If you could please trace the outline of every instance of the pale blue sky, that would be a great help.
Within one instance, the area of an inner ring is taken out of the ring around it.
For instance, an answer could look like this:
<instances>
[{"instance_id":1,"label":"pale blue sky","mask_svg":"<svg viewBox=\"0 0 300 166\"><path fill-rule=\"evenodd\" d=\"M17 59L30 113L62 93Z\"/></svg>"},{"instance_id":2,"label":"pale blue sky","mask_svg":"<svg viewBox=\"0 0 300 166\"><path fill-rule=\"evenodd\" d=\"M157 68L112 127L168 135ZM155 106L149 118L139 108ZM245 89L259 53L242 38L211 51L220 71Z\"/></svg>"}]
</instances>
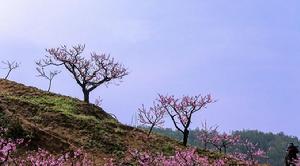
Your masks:
<instances>
[{"instance_id":1,"label":"pale blue sky","mask_svg":"<svg viewBox=\"0 0 300 166\"><path fill-rule=\"evenodd\" d=\"M103 109L116 115L122 123L130 123L132 116L142 104L150 105L157 93L181 95L195 95L199 93L211 93L219 101L209 107L206 111L199 113L193 118L193 127L198 127L205 118L209 124L216 124L220 125L221 130L228 131L240 129L255 129L276 132L283 131L288 134L300 136L300 129L294 126L299 126L300 74L299 66L300 62L300 2L296 0L193 0L186 1L172 0L44 0L0 0L0 60L16 60L21 62L21 68L12 74L11 79L28 85L36 86L43 89L47 89L47 82L36 77L34 61L46 55L45 48L54 47L64 44L70 45L80 43L85 43L87 47L86 52L92 51L109 53L129 68L130 74L120 86L110 85L107 89L104 85L92 93L92 100L98 96L103 97ZM53 92L81 98L81 92L69 74L65 72L57 77L54 82ZM4 71L0 69L0 74L5 75Z\"/></svg>"}]
</instances>

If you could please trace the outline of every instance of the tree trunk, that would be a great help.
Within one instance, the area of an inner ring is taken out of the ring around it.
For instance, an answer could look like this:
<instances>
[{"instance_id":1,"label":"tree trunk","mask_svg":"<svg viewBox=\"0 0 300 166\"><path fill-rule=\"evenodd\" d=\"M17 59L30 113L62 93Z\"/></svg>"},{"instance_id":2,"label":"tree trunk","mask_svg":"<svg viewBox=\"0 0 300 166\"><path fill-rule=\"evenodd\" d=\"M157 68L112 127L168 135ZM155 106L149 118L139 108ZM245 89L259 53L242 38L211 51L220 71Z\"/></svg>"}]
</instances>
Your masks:
<instances>
[{"instance_id":1,"label":"tree trunk","mask_svg":"<svg viewBox=\"0 0 300 166\"><path fill-rule=\"evenodd\" d=\"M4 79L7 80L11 72L11 71L10 69Z\"/></svg>"},{"instance_id":2,"label":"tree trunk","mask_svg":"<svg viewBox=\"0 0 300 166\"><path fill-rule=\"evenodd\" d=\"M49 80L49 84L47 92L49 92L51 88L52 82L52 80Z\"/></svg>"},{"instance_id":3,"label":"tree trunk","mask_svg":"<svg viewBox=\"0 0 300 166\"><path fill-rule=\"evenodd\" d=\"M154 125L151 125L150 129L148 133L148 137L149 137L153 129Z\"/></svg>"},{"instance_id":4,"label":"tree trunk","mask_svg":"<svg viewBox=\"0 0 300 166\"><path fill-rule=\"evenodd\" d=\"M83 91L84 97L84 102L89 103L89 91L88 91L85 89L81 90Z\"/></svg>"},{"instance_id":5,"label":"tree trunk","mask_svg":"<svg viewBox=\"0 0 300 166\"><path fill-rule=\"evenodd\" d=\"M184 129L183 136L183 145L186 146L187 146L188 138L189 134L189 130L188 129Z\"/></svg>"}]
</instances>

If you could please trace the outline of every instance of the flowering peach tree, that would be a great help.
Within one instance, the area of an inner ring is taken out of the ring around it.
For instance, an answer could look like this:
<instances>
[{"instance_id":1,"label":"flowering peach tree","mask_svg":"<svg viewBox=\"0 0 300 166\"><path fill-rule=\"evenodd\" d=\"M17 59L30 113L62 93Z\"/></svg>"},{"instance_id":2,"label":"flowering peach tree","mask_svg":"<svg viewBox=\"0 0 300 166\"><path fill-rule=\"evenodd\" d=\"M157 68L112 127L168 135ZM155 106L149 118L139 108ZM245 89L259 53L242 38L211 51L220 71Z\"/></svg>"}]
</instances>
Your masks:
<instances>
[{"instance_id":1,"label":"flowering peach tree","mask_svg":"<svg viewBox=\"0 0 300 166\"><path fill-rule=\"evenodd\" d=\"M240 140L240 137L236 135L230 135L226 133L222 133L224 134L216 134L214 135L210 138L209 143L213 145L216 149L218 149L219 152L222 152L222 149L226 155L228 147L232 145L238 144Z\"/></svg>"},{"instance_id":2,"label":"flowering peach tree","mask_svg":"<svg viewBox=\"0 0 300 166\"><path fill-rule=\"evenodd\" d=\"M197 136L200 142L202 142L204 146L204 150L207 150L208 146L210 143L210 142L215 135L218 134L217 128L219 127L217 126L208 126L206 122L206 120L203 124L202 122L202 128L199 132Z\"/></svg>"},{"instance_id":3,"label":"flowering peach tree","mask_svg":"<svg viewBox=\"0 0 300 166\"><path fill-rule=\"evenodd\" d=\"M159 95L159 99L158 100L161 105L165 110L170 117L176 129L182 133L183 135L183 145L187 147L187 143L189 134L189 128L192 121L192 118L195 113L206 108L208 104L215 102L210 95L203 96L199 95L195 96L184 96L180 99L176 98L173 96L165 95L167 96Z\"/></svg>"},{"instance_id":4,"label":"flowering peach tree","mask_svg":"<svg viewBox=\"0 0 300 166\"><path fill-rule=\"evenodd\" d=\"M221 134L215 129L217 128L207 127L203 128L205 129L200 130L198 134L198 138L200 142L206 141L206 143L211 145L221 153L223 152L223 153L232 158L248 165L253 165L258 164L258 159L260 159L267 158L266 153L266 152L259 148L258 144L253 143L248 140L241 140L240 135L234 134L229 134L225 133ZM227 150L230 148L229 154Z\"/></svg>"},{"instance_id":5,"label":"flowering peach tree","mask_svg":"<svg viewBox=\"0 0 300 166\"><path fill-rule=\"evenodd\" d=\"M49 53L44 58L36 63L41 67L52 66L63 66L67 71L71 73L77 84L81 87L84 97L85 102L89 103L89 98L90 92L97 88L99 86L103 84L108 84L115 80L121 80L124 76L128 75L127 69L123 67L120 63L116 62L110 55L93 53L90 54L90 59L87 59L83 56L81 56L85 48L85 45L80 45L74 46L69 49L65 45L60 47L47 49L45 50Z\"/></svg>"},{"instance_id":6,"label":"flowering peach tree","mask_svg":"<svg viewBox=\"0 0 300 166\"><path fill-rule=\"evenodd\" d=\"M253 165L258 163L257 159L262 158L266 158L267 156L266 157L266 152L259 148L257 143L253 143L248 140L245 140L240 143L246 150L246 156L247 156L245 160L249 161Z\"/></svg>"}]
</instances>

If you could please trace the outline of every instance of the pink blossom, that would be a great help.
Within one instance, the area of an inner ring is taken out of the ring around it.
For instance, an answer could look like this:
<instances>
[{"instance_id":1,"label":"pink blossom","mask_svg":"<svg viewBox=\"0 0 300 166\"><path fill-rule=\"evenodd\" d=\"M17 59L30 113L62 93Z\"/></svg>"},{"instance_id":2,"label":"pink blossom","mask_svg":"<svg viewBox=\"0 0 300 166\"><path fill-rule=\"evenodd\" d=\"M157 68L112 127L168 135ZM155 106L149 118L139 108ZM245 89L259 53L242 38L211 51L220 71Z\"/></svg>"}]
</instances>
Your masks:
<instances>
[{"instance_id":1,"label":"pink blossom","mask_svg":"<svg viewBox=\"0 0 300 166\"><path fill-rule=\"evenodd\" d=\"M192 121L192 118L193 114L197 112L206 108L208 104L215 102L212 98L210 94L209 94L205 96L200 95L194 96L184 96L180 99L176 98L172 95L171 96L167 95L166 96L160 95L159 96L158 100L161 105L165 110L173 122L175 128L183 134L183 143L186 147L187 143L187 141L189 134L189 128Z\"/></svg>"},{"instance_id":2,"label":"pink blossom","mask_svg":"<svg viewBox=\"0 0 300 166\"><path fill-rule=\"evenodd\" d=\"M141 152L137 150L132 150L130 151L131 157L129 161L129 162L133 162L136 161L139 165L144 166L150 166L148 165L155 166L196 166L194 165L201 166L221 166L226 165L226 160L222 159L218 159L212 160L205 156L200 156L194 148L187 148L189 149L181 150L177 150L173 156L165 156L162 154L158 153L158 154L147 152Z\"/></svg>"},{"instance_id":3,"label":"pink blossom","mask_svg":"<svg viewBox=\"0 0 300 166\"><path fill-rule=\"evenodd\" d=\"M71 73L76 82L82 89L84 96L84 101L89 103L89 95L91 91L92 91L102 84L107 85L113 81L117 80L121 81L124 76L128 75L127 69L123 67L123 65L115 61L110 55L104 54L99 54L92 52L89 59L87 59L81 55L85 49L85 45L78 45L71 48L66 48L68 47L64 45L60 47L56 48L45 49L48 53L45 58L37 62L37 65L42 68L49 66L64 66L67 71Z\"/></svg>"}]
</instances>

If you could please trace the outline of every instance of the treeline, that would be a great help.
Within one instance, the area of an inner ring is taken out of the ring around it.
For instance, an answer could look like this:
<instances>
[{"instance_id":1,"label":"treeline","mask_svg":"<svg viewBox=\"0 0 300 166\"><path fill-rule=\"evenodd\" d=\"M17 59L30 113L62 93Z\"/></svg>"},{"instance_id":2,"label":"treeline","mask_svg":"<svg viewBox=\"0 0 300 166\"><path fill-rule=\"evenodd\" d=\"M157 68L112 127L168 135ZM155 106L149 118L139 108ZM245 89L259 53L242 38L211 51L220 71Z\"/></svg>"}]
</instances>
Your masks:
<instances>
[{"instance_id":1,"label":"treeline","mask_svg":"<svg viewBox=\"0 0 300 166\"><path fill-rule=\"evenodd\" d=\"M266 133L256 130L244 130L242 131L236 131L232 132L232 135L239 135L241 140L247 140L255 144L261 149L266 152L266 154L268 158L264 159L262 159L261 163L268 163L273 166L282 166L284 162L284 157L286 153L287 145L292 142L297 145L300 145L300 141L297 137L291 136L286 135L282 132L276 134L269 132L270 133ZM153 132L176 139L177 140L182 140L182 136L181 133L170 128L155 128L154 127ZM190 131L190 136L188 141L189 145L196 146L202 148L204 148L204 143L199 140L198 136L201 129L197 128ZM242 151L244 150L239 147L231 147L228 151L232 151L238 148ZM214 147L210 145L209 149L213 149Z\"/></svg>"},{"instance_id":2,"label":"treeline","mask_svg":"<svg viewBox=\"0 0 300 166\"><path fill-rule=\"evenodd\" d=\"M254 130L244 130L242 131L235 131L234 134L239 134L241 137L241 139L248 139L249 141L257 143L261 149L265 150L267 153L268 159L269 157L268 162L273 166L282 166L284 162L284 157L286 153L287 147L288 144L292 142L297 145L300 145L300 141L297 137L293 136L290 136L286 135L282 132L275 134L270 132L266 133L260 131Z\"/></svg>"}]
</instances>

